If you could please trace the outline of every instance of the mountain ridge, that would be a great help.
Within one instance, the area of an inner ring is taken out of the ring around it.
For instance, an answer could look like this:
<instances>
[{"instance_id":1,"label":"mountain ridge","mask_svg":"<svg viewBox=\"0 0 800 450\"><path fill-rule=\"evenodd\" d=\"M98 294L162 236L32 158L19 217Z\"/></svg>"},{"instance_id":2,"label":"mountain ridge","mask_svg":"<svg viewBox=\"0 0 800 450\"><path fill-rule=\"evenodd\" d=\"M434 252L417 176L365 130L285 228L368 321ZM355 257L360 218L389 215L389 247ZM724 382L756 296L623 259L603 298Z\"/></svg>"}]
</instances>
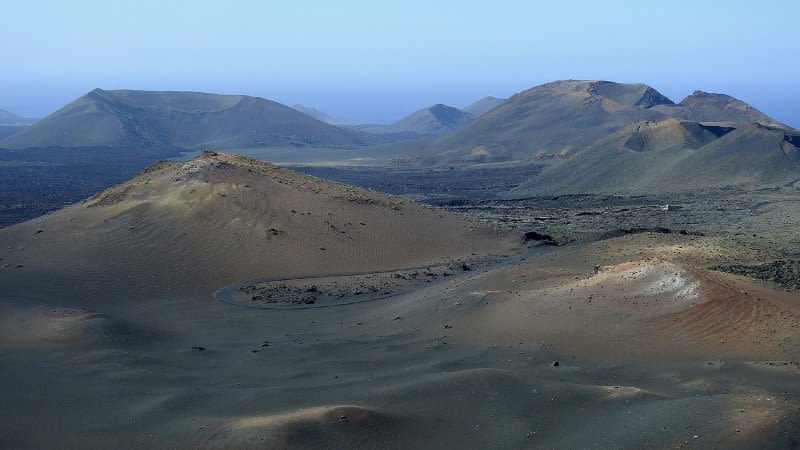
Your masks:
<instances>
[{"instance_id":1,"label":"mountain ridge","mask_svg":"<svg viewBox=\"0 0 800 450\"><path fill-rule=\"evenodd\" d=\"M350 121L336 118L324 112L312 107L299 104L293 104L292 108L323 122L334 126L353 125L354 123Z\"/></svg>"},{"instance_id":2,"label":"mountain ridge","mask_svg":"<svg viewBox=\"0 0 800 450\"><path fill-rule=\"evenodd\" d=\"M365 142L359 134L326 124L289 107L270 100L242 95L225 95L186 91L151 91L94 89L28 128L0 141L0 148L71 147L166 147L186 149L232 147L251 147L271 145L310 145L343 146L360 145Z\"/></svg>"},{"instance_id":3,"label":"mountain ridge","mask_svg":"<svg viewBox=\"0 0 800 450\"><path fill-rule=\"evenodd\" d=\"M438 138L427 148L424 159L446 162L494 162L548 158L565 159L603 138L632 123L644 120L657 121L674 118L698 122L762 123L769 126L789 128L742 101L726 95L696 92L677 104L654 88L644 83L621 83L599 80L560 80L536 86L514 94L507 101L459 129Z\"/></svg>"},{"instance_id":4,"label":"mountain ridge","mask_svg":"<svg viewBox=\"0 0 800 450\"><path fill-rule=\"evenodd\" d=\"M487 96L483 98L467 105L461 108L461 110L470 114L471 114L477 118L483 115L506 102L508 99L497 98L491 96Z\"/></svg>"}]
</instances>

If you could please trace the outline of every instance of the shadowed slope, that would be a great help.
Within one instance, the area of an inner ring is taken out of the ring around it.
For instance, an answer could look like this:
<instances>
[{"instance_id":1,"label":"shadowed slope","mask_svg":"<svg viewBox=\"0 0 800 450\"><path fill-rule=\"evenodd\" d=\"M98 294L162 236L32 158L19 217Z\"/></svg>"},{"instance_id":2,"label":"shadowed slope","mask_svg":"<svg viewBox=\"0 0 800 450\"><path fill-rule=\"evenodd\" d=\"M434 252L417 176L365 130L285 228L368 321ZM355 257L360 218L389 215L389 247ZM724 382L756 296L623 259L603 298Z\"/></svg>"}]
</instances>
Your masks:
<instances>
[{"instance_id":1,"label":"shadowed slope","mask_svg":"<svg viewBox=\"0 0 800 450\"><path fill-rule=\"evenodd\" d=\"M605 192L609 193L678 192L700 188L739 185L781 185L791 183L800 178L800 154L797 147L800 135L794 131L751 124L737 127L689 122L669 119L664 121L635 123L595 143L567 160L553 166L512 191L511 196L524 196L542 193L582 193Z\"/></svg>"}]
</instances>

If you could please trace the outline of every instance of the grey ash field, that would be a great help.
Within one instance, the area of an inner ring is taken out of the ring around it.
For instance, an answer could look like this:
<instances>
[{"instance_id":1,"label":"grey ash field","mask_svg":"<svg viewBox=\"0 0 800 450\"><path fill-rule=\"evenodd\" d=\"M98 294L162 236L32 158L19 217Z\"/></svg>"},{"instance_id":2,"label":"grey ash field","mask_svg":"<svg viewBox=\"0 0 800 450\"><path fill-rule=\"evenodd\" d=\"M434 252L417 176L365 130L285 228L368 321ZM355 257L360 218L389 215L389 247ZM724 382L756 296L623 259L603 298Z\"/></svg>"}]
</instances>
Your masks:
<instances>
[{"instance_id":1,"label":"grey ash field","mask_svg":"<svg viewBox=\"0 0 800 450\"><path fill-rule=\"evenodd\" d=\"M352 124L340 129L275 103L242 97L96 91L18 135L4 157L17 163L48 160L74 168L112 166L107 158L92 166L93 151L121 155L147 138L160 140L127 161L126 171L145 161L192 151L188 157L145 164L133 176L60 209L39 206L49 213L0 228L0 448L791 448L800 446L800 294L797 290L800 251L796 131L727 96L696 93L677 105L645 85L568 81L544 85L505 99L483 100L450 131L413 135L386 132L371 136ZM120 140L125 146L44 148L44 141L99 110L92 139ZM238 126L241 115L271 120L275 114L288 120L258 136L275 140L275 146L253 146ZM707 164L708 179L680 170L695 182L668 184L665 175L686 165ZM579 178L580 193L546 181L554 175ZM203 108L203 123L177 133L196 109ZM60 151L76 152L82 159L52 159ZM154 119L142 116L142 106L161 109ZM567 126L552 125L553 118L574 116ZM38 203L18 190L18 205ZM198 145L235 150L198 152ZM114 122L122 117L138 117L141 123Z\"/></svg>"}]
</instances>

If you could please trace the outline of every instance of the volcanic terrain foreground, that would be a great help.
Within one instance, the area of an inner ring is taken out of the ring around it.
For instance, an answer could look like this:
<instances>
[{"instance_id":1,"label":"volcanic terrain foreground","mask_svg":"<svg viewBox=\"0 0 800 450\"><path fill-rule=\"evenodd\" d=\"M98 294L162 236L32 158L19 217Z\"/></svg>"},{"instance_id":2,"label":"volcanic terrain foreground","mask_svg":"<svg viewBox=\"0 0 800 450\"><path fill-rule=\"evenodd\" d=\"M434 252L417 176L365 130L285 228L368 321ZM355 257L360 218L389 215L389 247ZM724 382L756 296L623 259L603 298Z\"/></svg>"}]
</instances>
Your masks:
<instances>
[{"instance_id":1,"label":"volcanic terrain foreground","mask_svg":"<svg viewBox=\"0 0 800 450\"><path fill-rule=\"evenodd\" d=\"M24 249L6 256L8 263L21 266L15 279L25 279L41 288L56 288L53 279L71 285L76 279L92 280L92 286L117 286L135 273L139 281L124 288L152 293L156 291L205 294L222 284L251 278L334 273L364 270L396 269L458 258L470 259L504 251L512 245L506 236L490 226L394 197L289 171L264 162L233 155L207 152L189 162L158 162L127 183L112 187L85 201L56 212L0 231L3 244Z\"/></svg>"},{"instance_id":2,"label":"volcanic terrain foreground","mask_svg":"<svg viewBox=\"0 0 800 450\"><path fill-rule=\"evenodd\" d=\"M797 293L772 282L719 271L716 267L756 267L785 258L780 250L738 237L641 231L592 242L578 240L563 246L532 231L525 236L399 198L312 177L240 156L208 152L188 162L159 162L133 179L65 209L1 230L0 318L0 446L10 448L373 448L377 447L540 448L628 448L693 446L699 448L787 448L799 441L800 305ZM641 137L658 144L659 129ZM216 301L214 293L229 292L228 302ZM712 138L700 130L692 143Z\"/></svg>"}]
</instances>

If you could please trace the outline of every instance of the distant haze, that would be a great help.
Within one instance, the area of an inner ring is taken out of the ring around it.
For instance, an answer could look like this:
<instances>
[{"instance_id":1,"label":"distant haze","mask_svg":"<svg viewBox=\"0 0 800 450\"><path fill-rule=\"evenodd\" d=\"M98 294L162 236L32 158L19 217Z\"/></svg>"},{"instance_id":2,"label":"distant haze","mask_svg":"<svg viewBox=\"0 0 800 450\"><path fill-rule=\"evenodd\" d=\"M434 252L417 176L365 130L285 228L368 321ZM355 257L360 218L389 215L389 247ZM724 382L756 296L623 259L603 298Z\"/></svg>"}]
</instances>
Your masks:
<instances>
[{"instance_id":1,"label":"distant haze","mask_svg":"<svg viewBox=\"0 0 800 450\"><path fill-rule=\"evenodd\" d=\"M677 102L697 89L734 95L786 124L800 128L798 89L800 44L795 32L800 3L792 1L742 4L718 1L536 3L532 2L426 2L415 0L384 5L380 2L238 2L233 5L211 1L69 2L33 1L4 3L0 40L0 107L24 117L41 117L95 88L116 89L188 90L255 95L283 103L308 105L338 118L359 122L390 123L418 109L438 103L461 107L487 96L504 98L532 86L558 79L598 79L649 84Z\"/></svg>"}]
</instances>

